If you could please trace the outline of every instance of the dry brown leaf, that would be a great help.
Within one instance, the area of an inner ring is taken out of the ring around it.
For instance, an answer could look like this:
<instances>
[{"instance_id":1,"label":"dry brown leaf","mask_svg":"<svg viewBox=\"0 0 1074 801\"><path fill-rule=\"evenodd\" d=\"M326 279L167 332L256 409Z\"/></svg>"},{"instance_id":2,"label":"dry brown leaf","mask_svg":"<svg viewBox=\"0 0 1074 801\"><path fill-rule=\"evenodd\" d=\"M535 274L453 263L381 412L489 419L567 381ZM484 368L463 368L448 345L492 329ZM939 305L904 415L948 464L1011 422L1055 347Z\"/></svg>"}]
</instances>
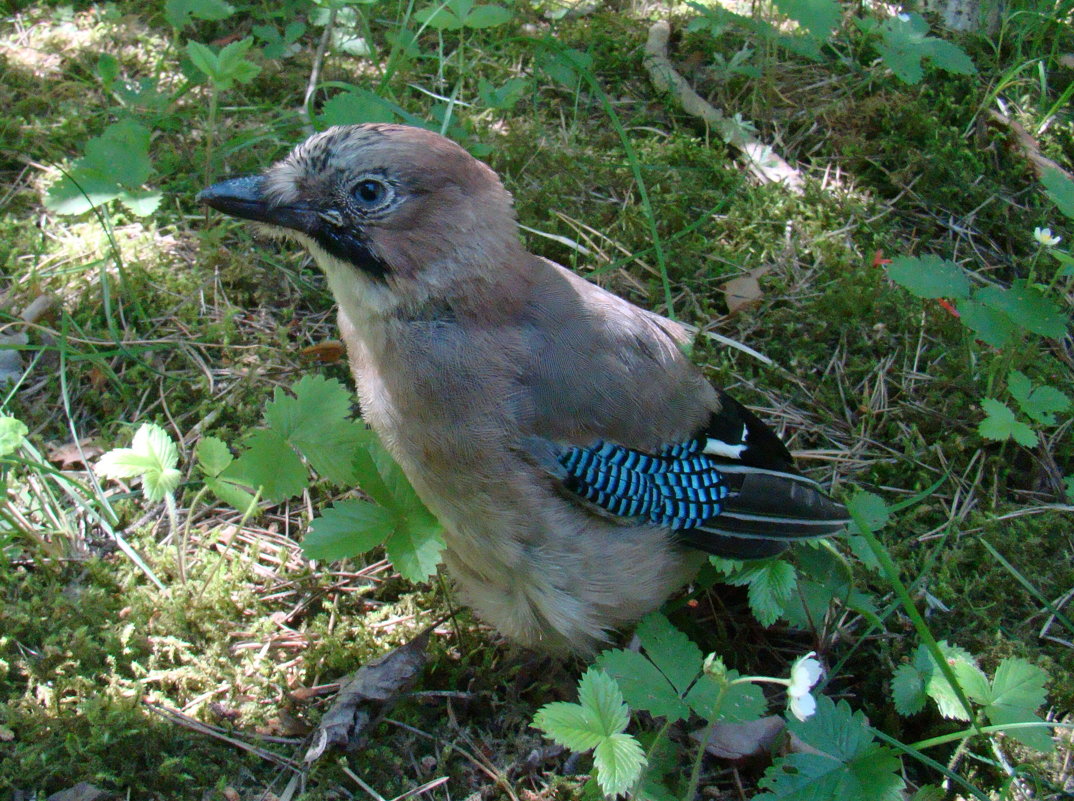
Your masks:
<instances>
[{"instance_id":1,"label":"dry brown leaf","mask_svg":"<svg viewBox=\"0 0 1074 801\"><path fill-rule=\"evenodd\" d=\"M777 716L768 716L757 720L745 723L717 723L706 746L706 752L721 759L738 760L770 754L774 743L784 729L784 720ZM701 729L692 736L699 740L705 730Z\"/></svg>"},{"instance_id":2,"label":"dry brown leaf","mask_svg":"<svg viewBox=\"0 0 1074 801\"><path fill-rule=\"evenodd\" d=\"M45 801L103 801L112 797L111 793L86 782L81 782L71 787L57 792L49 796Z\"/></svg>"},{"instance_id":3,"label":"dry brown leaf","mask_svg":"<svg viewBox=\"0 0 1074 801\"><path fill-rule=\"evenodd\" d=\"M722 288L725 296L729 314L734 314L759 304L763 298L763 291L760 286L758 279L769 272L769 267L763 266L754 269L723 284Z\"/></svg>"},{"instance_id":4,"label":"dry brown leaf","mask_svg":"<svg viewBox=\"0 0 1074 801\"><path fill-rule=\"evenodd\" d=\"M312 737L312 743L305 756L305 762L312 763L333 745L348 751L357 751L371 730L410 686L417 680L427 661L426 651L433 627L429 627L413 640L372 661L341 682L341 688L331 708L326 712Z\"/></svg>"},{"instance_id":5,"label":"dry brown leaf","mask_svg":"<svg viewBox=\"0 0 1074 801\"><path fill-rule=\"evenodd\" d=\"M306 347L301 350L301 356L314 359L322 363L333 363L338 361L345 355L345 349L343 343L338 340L326 340Z\"/></svg>"},{"instance_id":6,"label":"dry brown leaf","mask_svg":"<svg viewBox=\"0 0 1074 801\"><path fill-rule=\"evenodd\" d=\"M53 463L58 464L61 470L66 470L88 466L86 460L95 458L104 452L100 446L92 444L92 440L84 439L76 443L72 442L63 445L48 447L48 460Z\"/></svg>"}]
</instances>

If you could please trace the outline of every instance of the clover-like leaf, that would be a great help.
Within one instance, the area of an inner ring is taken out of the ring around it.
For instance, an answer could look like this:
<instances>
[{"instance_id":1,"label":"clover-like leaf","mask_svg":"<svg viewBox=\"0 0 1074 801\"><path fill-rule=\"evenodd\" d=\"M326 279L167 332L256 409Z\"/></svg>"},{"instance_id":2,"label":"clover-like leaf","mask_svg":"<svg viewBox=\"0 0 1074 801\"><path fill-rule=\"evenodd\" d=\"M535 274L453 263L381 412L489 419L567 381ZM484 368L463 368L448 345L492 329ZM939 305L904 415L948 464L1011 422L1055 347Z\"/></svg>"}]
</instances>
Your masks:
<instances>
[{"instance_id":1,"label":"clover-like leaf","mask_svg":"<svg viewBox=\"0 0 1074 801\"><path fill-rule=\"evenodd\" d=\"M175 444L164 429L154 424L143 423L136 432L130 448L118 448L110 450L101 456L97 464L98 472L110 478L141 478L146 498L151 501L159 501L178 487L182 473L177 469L178 452Z\"/></svg>"},{"instance_id":2,"label":"clover-like leaf","mask_svg":"<svg viewBox=\"0 0 1074 801\"><path fill-rule=\"evenodd\" d=\"M996 399L986 397L981 404L986 416L978 426L978 432L983 438L999 441L1004 441L1010 439L1026 447L1035 447L1038 443L1038 436L1027 424L1017 419L1013 411L1007 405Z\"/></svg>"}]
</instances>

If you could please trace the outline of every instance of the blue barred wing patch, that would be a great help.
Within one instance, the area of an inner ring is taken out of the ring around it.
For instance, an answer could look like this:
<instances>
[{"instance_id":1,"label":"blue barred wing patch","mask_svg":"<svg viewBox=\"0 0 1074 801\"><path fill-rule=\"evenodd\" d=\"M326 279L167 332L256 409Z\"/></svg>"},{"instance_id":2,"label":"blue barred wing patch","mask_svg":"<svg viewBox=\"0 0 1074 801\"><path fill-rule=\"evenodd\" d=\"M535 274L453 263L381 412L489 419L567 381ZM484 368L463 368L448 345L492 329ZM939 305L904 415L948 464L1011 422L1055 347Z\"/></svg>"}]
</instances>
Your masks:
<instances>
[{"instance_id":1,"label":"blue barred wing patch","mask_svg":"<svg viewBox=\"0 0 1074 801\"><path fill-rule=\"evenodd\" d=\"M616 516L648 519L656 524L678 530L687 530L701 525L721 513L723 500L729 491L723 476L712 461L702 451L704 440L697 439L670 446L655 455L600 441L587 448L573 447L561 451L556 457L567 474L565 482L567 488Z\"/></svg>"}]
</instances>

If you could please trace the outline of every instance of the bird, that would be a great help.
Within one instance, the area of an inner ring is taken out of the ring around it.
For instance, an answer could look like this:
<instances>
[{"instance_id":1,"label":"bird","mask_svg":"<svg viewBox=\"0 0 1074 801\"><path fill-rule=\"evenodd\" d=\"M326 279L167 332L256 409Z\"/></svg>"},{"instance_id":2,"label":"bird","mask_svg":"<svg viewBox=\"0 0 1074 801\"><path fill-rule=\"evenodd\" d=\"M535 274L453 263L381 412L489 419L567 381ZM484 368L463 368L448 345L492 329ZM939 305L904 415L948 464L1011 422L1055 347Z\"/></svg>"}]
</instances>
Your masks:
<instances>
[{"instance_id":1,"label":"bird","mask_svg":"<svg viewBox=\"0 0 1074 801\"><path fill-rule=\"evenodd\" d=\"M262 173L221 181L198 193L202 204L251 223L264 236L291 241L306 249L324 274L334 299L363 418L398 462L419 496L444 526L444 561L461 599L510 640L537 651L591 655L613 636L662 604L692 579L708 553L739 560L774 556L794 540L838 534L848 523L847 509L796 468L785 443L749 409L709 382L683 351L692 334L685 326L632 304L549 259L527 252L521 241L512 197L494 170L446 137L419 127L380 123L332 127L311 136Z\"/></svg>"}]
</instances>

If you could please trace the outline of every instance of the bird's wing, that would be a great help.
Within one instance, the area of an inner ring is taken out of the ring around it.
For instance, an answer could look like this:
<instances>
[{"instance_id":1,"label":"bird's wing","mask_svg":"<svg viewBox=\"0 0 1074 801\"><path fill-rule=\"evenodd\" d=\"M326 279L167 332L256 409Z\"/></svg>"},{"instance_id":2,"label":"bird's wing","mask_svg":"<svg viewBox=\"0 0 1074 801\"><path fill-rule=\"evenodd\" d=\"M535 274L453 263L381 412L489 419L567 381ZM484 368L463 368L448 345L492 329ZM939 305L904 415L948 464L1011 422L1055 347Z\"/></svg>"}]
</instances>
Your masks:
<instances>
[{"instance_id":1,"label":"bird's wing","mask_svg":"<svg viewBox=\"0 0 1074 801\"><path fill-rule=\"evenodd\" d=\"M565 494L598 514L667 527L680 541L705 551L736 557L764 556L780 551L788 540L829 535L842 530L848 522L845 508L828 498L816 482L798 473L785 446L767 426L733 398L712 388L679 349L687 336L680 325L638 308L548 261L528 307L531 363L522 372L521 403L527 423L520 445L557 482Z\"/></svg>"}]
</instances>

